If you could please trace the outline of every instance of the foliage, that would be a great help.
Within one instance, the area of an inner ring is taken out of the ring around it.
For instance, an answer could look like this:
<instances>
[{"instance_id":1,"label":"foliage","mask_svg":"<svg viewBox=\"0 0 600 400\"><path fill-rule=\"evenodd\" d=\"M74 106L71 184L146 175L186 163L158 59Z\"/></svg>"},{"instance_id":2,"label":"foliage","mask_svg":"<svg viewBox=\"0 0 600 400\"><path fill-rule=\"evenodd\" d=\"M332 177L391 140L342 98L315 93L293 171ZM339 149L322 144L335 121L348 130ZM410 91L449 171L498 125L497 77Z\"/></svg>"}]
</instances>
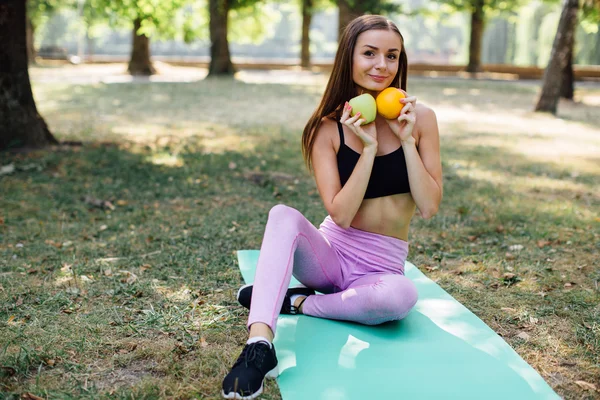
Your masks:
<instances>
[{"instance_id":1,"label":"foliage","mask_svg":"<svg viewBox=\"0 0 600 400\"><path fill-rule=\"evenodd\" d=\"M59 9L68 7L74 5L74 0L29 0L26 2L27 6L27 15L34 27L36 27L43 23L50 15L58 11Z\"/></svg>"},{"instance_id":2,"label":"foliage","mask_svg":"<svg viewBox=\"0 0 600 400\"><path fill-rule=\"evenodd\" d=\"M229 28L228 35L231 41L241 44L254 44L262 42L265 38L274 36L276 25L281 21L281 13L270 4L263 2L258 2L257 4L240 7L230 10L229 16L231 23L228 27Z\"/></svg>"},{"instance_id":3,"label":"foliage","mask_svg":"<svg viewBox=\"0 0 600 400\"><path fill-rule=\"evenodd\" d=\"M435 0L442 5L441 11L446 14L450 14L456 12L463 12L465 11L470 12L478 4L482 4L484 13L487 18L491 18L503 13L510 13L514 11L524 4L529 3L525 0Z\"/></svg>"},{"instance_id":4,"label":"foliage","mask_svg":"<svg viewBox=\"0 0 600 400\"><path fill-rule=\"evenodd\" d=\"M122 27L131 27L134 20L139 18L142 22L139 34L144 34L149 37L166 38L174 38L179 32L178 27L174 22L177 18L177 12L187 5L191 3L191 0L172 0L168 1L152 0L86 0L86 16L93 20L99 19L103 19L108 22L111 26Z\"/></svg>"}]
</instances>

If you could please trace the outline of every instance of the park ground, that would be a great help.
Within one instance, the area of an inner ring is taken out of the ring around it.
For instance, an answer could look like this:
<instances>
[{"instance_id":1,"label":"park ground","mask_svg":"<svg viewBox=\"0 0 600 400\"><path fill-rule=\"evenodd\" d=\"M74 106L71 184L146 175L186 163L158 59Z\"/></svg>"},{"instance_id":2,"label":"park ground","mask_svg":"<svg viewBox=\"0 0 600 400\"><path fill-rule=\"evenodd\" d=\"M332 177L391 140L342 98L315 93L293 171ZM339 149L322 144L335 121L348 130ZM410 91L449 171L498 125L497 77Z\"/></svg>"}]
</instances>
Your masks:
<instances>
[{"instance_id":1,"label":"park ground","mask_svg":"<svg viewBox=\"0 0 600 400\"><path fill-rule=\"evenodd\" d=\"M236 249L259 249L268 209L281 202L298 209L317 225L326 215L313 181L304 166L300 151L300 133L324 89L326 75L303 71L240 71L234 79L204 79L207 70L158 64L159 76L135 79L124 74L125 64L38 66L30 69L37 106L58 140L83 143L27 153L0 153L0 391L8 398L219 398L220 382L244 343L247 311L236 304L235 294L242 281L236 262ZM532 112L540 86L539 81L409 77L408 91L436 111L440 128L445 194L438 215L428 221L415 217L410 235L410 261L493 328L565 399L600 399L600 189L600 83L578 82L575 102L561 101L557 117ZM280 399L276 384L268 383L264 399Z\"/></svg>"}]
</instances>

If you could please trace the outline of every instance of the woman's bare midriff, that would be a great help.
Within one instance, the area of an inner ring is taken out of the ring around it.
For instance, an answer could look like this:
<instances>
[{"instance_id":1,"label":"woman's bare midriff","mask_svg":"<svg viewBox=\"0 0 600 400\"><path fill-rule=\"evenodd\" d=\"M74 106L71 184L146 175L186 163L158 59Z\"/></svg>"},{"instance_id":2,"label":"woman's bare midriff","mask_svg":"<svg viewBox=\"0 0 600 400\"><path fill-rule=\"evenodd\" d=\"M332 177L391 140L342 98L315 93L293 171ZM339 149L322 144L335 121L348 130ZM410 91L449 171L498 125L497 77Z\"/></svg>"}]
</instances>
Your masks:
<instances>
[{"instance_id":1,"label":"woman's bare midriff","mask_svg":"<svg viewBox=\"0 0 600 400\"><path fill-rule=\"evenodd\" d=\"M353 228L365 231L398 238L408 242L409 225L417 207L410 193L406 193L364 200L361 205L351 224Z\"/></svg>"}]
</instances>

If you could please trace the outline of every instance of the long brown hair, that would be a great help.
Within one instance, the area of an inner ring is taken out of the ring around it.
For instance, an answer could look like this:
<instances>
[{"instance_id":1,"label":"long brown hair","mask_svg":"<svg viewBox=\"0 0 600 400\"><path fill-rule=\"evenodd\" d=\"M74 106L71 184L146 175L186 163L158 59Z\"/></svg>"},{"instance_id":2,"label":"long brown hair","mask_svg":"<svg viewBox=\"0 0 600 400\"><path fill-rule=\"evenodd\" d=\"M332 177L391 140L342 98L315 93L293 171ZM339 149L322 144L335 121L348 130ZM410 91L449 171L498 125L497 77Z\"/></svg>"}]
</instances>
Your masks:
<instances>
[{"instance_id":1,"label":"long brown hair","mask_svg":"<svg viewBox=\"0 0 600 400\"><path fill-rule=\"evenodd\" d=\"M334 60L332 72L320 103L308 121L304 129L302 137L302 151L307 166L312 172L312 150L322 118L326 117L339 119L341 115L341 107L344 103L357 95L357 88L353 80L352 59L357 39L361 33L370 30L390 30L398 33L402 42L402 46L400 54L398 71L390 86L399 87L406 91L407 75L407 58L404 46L404 40L397 26L391 21L382 16L374 15L363 15L351 21L344 30L340 39L337 52Z\"/></svg>"}]
</instances>

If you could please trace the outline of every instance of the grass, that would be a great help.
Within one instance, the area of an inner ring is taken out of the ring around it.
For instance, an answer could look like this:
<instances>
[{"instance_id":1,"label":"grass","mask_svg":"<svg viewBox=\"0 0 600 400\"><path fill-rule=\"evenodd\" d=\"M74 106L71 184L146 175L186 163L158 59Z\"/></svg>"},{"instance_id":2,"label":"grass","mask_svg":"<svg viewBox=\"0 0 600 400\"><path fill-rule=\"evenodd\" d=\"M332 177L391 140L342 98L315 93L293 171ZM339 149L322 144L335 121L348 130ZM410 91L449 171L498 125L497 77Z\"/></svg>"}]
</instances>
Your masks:
<instances>
[{"instance_id":1,"label":"grass","mask_svg":"<svg viewBox=\"0 0 600 400\"><path fill-rule=\"evenodd\" d=\"M59 140L84 140L86 145L25 154L2 154L2 165L13 164L17 171L0 179L0 390L8 399L28 393L47 398L219 398L220 381L244 344L247 312L236 304L235 293L241 282L234 251L259 247L268 210L279 202L295 207L317 225L326 215L312 179L305 170L299 148L301 130L324 88L322 77L303 74L291 83L267 84L264 74L246 72L237 80L214 79L185 83L104 83L76 84L43 82L44 68L32 69L37 105ZM539 88L531 83L452 80L409 78L409 91L436 111L441 129L445 195L438 215L430 220L414 219L409 259L496 331L565 399L598 399L600 386L600 271L597 254L600 250L599 164L600 134L600 88L586 84L577 92L578 103L561 103L558 118L530 113ZM264 399L280 399L276 384L268 383Z\"/></svg>"}]
</instances>

